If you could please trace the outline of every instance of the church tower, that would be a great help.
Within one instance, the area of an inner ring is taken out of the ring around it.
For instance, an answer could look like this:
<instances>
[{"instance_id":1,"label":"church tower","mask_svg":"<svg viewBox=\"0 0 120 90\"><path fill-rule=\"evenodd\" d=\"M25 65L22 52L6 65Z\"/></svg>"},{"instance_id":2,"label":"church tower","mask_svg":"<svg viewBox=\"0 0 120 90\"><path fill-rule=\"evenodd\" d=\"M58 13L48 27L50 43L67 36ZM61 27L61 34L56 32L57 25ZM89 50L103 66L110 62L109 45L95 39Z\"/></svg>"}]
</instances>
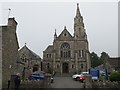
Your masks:
<instances>
[{"instance_id":1,"label":"church tower","mask_svg":"<svg viewBox=\"0 0 120 90\"><path fill-rule=\"evenodd\" d=\"M81 15L79 7L79 5L77 2L77 7L76 14L74 20L74 38L75 42L74 40L75 44L74 42L75 47L75 51L76 51L75 55L75 59L76 63L75 62L76 66L76 71L79 71L79 66L86 68L86 70L87 72L90 67L90 61L89 54L89 50L88 46L89 48L88 44L87 35L85 30L84 27L83 17Z\"/></svg>"},{"instance_id":2,"label":"church tower","mask_svg":"<svg viewBox=\"0 0 120 90\"><path fill-rule=\"evenodd\" d=\"M83 16L82 18L79 8L79 4L77 2L77 8L76 15L74 19L74 35L75 39L80 40L84 40L85 38L85 34L86 36L85 32L83 20Z\"/></svg>"},{"instance_id":3,"label":"church tower","mask_svg":"<svg viewBox=\"0 0 120 90\"><path fill-rule=\"evenodd\" d=\"M77 4L77 8L75 17L74 18L74 34L73 36L70 34L68 29L66 29L66 25L64 28L62 32L58 35L56 33L56 29L55 31L53 45L49 45L43 52L43 59L44 63L43 67L44 69L47 68L49 70L53 70L53 72L56 72L56 75L60 75L63 76L67 74L69 75L73 75L74 73L78 73L88 71L90 67L90 63L89 52L87 36L86 32L84 28L83 17L81 15L79 8L79 4Z\"/></svg>"}]
</instances>

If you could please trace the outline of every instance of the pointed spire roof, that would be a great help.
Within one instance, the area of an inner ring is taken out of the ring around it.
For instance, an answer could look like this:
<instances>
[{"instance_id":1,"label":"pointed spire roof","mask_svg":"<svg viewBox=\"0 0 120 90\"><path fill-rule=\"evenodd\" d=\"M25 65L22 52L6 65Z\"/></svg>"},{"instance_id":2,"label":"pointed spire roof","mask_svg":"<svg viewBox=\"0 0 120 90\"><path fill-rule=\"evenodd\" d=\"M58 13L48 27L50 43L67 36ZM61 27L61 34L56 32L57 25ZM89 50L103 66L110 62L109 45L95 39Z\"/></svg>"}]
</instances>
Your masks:
<instances>
[{"instance_id":1,"label":"pointed spire roof","mask_svg":"<svg viewBox=\"0 0 120 90\"><path fill-rule=\"evenodd\" d=\"M57 38L57 40L73 40L73 37L72 36L68 31L65 25L64 28L64 29L61 33Z\"/></svg>"},{"instance_id":2,"label":"pointed spire roof","mask_svg":"<svg viewBox=\"0 0 120 90\"><path fill-rule=\"evenodd\" d=\"M77 6L76 17L80 17L81 16L79 8L79 3L77 3Z\"/></svg>"},{"instance_id":3,"label":"pointed spire roof","mask_svg":"<svg viewBox=\"0 0 120 90\"><path fill-rule=\"evenodd\" d=\"M56 28L55 30L55 32L54 36L57 36L56 32Z\"/></svg>"}]
</instances>

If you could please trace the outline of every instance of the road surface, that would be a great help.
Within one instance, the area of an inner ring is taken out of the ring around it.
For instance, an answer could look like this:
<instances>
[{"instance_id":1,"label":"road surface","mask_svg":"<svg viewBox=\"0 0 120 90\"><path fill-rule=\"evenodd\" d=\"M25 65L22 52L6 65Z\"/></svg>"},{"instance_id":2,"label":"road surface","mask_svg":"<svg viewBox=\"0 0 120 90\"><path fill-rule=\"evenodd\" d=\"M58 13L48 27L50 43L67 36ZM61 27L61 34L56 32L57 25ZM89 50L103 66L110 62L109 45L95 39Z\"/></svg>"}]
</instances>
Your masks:
<instances>
[{"instance_id":1,"label":"road surface","mask_svg":"<svg viewBox=\"0 0 120 90\"><path fill-rule=\"evenodd\" d=\"M72 77L54 77L54 82L50 85L52 85L52 88L83 88L83 86L84 84L78 81L73 80Z\"/></svg>"}]
</instances>

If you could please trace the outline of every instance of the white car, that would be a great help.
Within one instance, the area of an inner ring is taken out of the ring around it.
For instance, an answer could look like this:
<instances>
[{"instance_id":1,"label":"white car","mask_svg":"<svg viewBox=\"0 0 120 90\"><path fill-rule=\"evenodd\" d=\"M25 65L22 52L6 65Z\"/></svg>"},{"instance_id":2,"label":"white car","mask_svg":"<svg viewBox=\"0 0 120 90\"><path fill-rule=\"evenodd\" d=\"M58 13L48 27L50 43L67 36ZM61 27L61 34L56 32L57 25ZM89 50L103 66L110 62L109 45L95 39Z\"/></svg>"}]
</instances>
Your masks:
<instances>
[{"instance_id":1,"label":"white car","mask_svg":"<svg viewBox=\"0 0 120 90\"><path fill-rule=\"evenodd\" d=\"M78 81L80 77L82 74L76 74L72 76L73 79Z\"/></svg>"},{"instance_id":2,"label":"white car","mask_svg":"<svg viewBox=\"0 0 120 90\"><path fill-rule=\"evenodd\" d=\"M79 79L80 81L80 76L83 76L90 73L88 72L83 72L80 74L76 74L72 76L73 79L78 81Z\"/></svg>"}]
</instances>

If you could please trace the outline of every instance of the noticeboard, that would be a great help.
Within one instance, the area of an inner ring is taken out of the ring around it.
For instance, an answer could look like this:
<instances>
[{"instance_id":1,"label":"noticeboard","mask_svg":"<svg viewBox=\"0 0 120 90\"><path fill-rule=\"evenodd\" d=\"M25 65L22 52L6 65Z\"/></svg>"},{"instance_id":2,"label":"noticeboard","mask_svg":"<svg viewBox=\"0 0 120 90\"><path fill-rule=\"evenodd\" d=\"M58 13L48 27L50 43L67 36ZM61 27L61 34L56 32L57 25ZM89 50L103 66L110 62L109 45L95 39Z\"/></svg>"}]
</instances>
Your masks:
<instances>
[{"instance_id":1,"label":"noticeboard","mask_svg":"<svg viewBox=\"0 0 120 90\"><path fill-rule=\"evenodd\" d=\"M89 70L89 72L92 77L92 79L98 80L99 78L99 69L93 69L93 68Z\"/></svg>"}]
</instances>

